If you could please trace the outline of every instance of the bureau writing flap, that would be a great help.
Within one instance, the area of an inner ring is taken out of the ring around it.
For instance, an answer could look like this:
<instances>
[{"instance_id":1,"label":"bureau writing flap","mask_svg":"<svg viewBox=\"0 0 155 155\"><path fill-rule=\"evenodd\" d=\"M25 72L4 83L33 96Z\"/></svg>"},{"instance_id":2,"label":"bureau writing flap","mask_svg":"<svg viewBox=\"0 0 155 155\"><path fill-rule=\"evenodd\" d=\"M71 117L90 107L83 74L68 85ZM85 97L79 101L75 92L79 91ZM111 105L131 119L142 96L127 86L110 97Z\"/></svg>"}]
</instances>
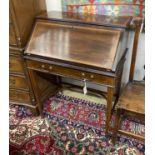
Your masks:
<instances>
[{"instance_id":1,"label":"bureau writing flap","mask_svg":"<svg viewBox=\"0 0 155 155\"><path fill-rule=\"evenodd\" d=\"M119 51L121 50L117 51L122 31L118 29L104 28L92 27L88 26L84 26L69 24L62 23L41 21L37 21L31 37L25 52L25 54L29 54L43 57L53 60L60 60L78 64L101 68L111 70L115 61L116 53L122 53Z\"/></svg>"}]
</instances>

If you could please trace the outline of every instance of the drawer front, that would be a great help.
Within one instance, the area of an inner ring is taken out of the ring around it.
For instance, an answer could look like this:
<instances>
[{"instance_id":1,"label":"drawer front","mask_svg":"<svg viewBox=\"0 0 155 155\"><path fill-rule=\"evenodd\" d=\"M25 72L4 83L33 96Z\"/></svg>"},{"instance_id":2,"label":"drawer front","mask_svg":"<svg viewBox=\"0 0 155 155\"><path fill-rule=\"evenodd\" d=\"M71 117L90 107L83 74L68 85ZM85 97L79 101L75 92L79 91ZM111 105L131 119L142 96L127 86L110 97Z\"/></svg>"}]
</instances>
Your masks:
<instances>
[{"instance_id":1,"label":"drawer front","mask_svg":"<svg viewBox=\"0 0 155 155\"><path fill-rule=\"evenodd\" d=\"M19 89L27 90L28 91L29 90L27 82L25 77L23 76L18 76L10 75L9 78L9 86L10 88Z\"/></svg>"},{"instance_id":2,"label":"drawer front","mask_svg":"<svg viewBox=\"0 0 155 155\"><path fill-rule=\"evenodd\" d=\"M24 67L23 60L19 57L14 56L10 56L9 61L9 67L10 73L24 74Z\"/></svg>"},{"instance_id":3,"label":"drawer front","mask_svg":"<svg viewBox=\"0 0 155 155\"><path fill-rule=\"evenodd\" d=\"M29 92L24 91L20 91L12 90L10 88L9 94L9 98L10 102L14 102L21 103L30 104L31 106L31 101Z\"/></svg>"},{"instance_id":4,"label":"drawer front","mask_svg":"<svg viewBox=\"0 0 155 155\"><path fill-rule=\"evenodd\" d=\"M95 83L109 85L114 85L114 79L112 77L108 77L106 76L93 73L91 73L83 71L72 69L65 67L54 65L52 65L44 63L36 62L38 61L27 60L27 66L31 69L33 69L43 72L54 74L62 76L69 77L82 80L86 79L87 80Z\"/></svg>"}]
</instances>

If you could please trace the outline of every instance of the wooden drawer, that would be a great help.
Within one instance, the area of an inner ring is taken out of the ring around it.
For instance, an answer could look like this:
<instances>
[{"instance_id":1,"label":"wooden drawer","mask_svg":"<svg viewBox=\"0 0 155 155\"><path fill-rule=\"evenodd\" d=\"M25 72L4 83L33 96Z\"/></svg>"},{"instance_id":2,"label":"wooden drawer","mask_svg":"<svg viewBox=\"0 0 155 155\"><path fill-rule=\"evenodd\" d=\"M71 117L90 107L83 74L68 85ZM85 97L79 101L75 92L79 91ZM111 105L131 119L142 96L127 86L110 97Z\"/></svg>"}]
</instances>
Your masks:
<instances>
[{"instance_id":1,"label":"wooden drawer","mask_svg":"<svg viewBox=\"0 0 155 155\"><path fill-rule=\"evenodd\" d=\"M13 56L11 55L9 59L9 69L10 73L24 74L24 66L22 58L21 58L17 56Z\"/></svg>"},{"instance_id":2,"label":"wooden drawer","mask_svg":"<svg viewBox=\"0 0 155 155\"><path fill-rule=\"evenodd\" d=\"M103 75L87 72L74 69L71 69L69 68L56 65L49 65L51 64L36 62L38 61L27 60L27 65L30 69L34 69L42 72L54 74L66 77L69 77L77 79L82 80L86 79L87 80L95 83L109 85L114 85L114 79L109 77L107 77Z\"/></svg>"},{"instance_id":3,"label":"wooden drawer","mask_svg":"<svg viewBox=\"0 0 155 155\"><path fill-rule=\"evenodd\" d=\"M18 89L27 90L28 92L29 89L25 76L21 76L11 75L9 77L9 87L11 88Z\"/></svg>"},{"instance_id":4,"label":"wooden drawer","mask_svg":"<svg viewBox=\"0 0 155 155\"><path fill-rule=\"evenodd\" d=\"M26 104L30 104L31 106L31 101L29 92L23 91L19 91L10 89L9 94L9 98L10 102L22 103Z\"/></svg>"}]
</instances>

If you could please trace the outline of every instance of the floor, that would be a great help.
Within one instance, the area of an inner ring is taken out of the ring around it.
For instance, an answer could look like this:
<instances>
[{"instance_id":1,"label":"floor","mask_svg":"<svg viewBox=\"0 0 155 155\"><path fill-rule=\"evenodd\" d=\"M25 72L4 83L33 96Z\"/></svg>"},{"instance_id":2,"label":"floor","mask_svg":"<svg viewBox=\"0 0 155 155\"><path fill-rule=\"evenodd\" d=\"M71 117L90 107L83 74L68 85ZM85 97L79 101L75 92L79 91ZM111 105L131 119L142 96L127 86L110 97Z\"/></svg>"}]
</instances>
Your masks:
<instances>
[{"instance_id":1,"label":"floor","mask_svg":"<svg viewBox=\"0 0 155 155\"><path fill-rule=\"evenodd\" d=\"M49 136L41 137L40 135L52 134L52 136L55 136L55 140L49 145L47 145L48 143L45 143L44 147L46 152L48 149L52 151L57 151L57 148L64 150L65 145L65 150L70 151L75 151L73 146L79 145L83 148L87 148L87 143L94 144L90 146L96 146L100 140L100 138L103 142L105 149L101 149L101 151L99 146L98 148L98 152L103 151L115 151L117 155L119 151L122 152L122 155L142 155L145 150L145 145L138 141L132 139L128 139L122 136L116 146L110 145L109 140L107 136L106 140L104 135L100 134L100 129L98 129L90 125L86 125L90 123L88 122L82 123L82 124L78 121L73 121L74 118L74 117L69 119L62 114L61 114L59 118L57 111L54 115L55 111L54 109L52 113L46 112L45 120L38 117L34 117L30 118L24 117L21 121L20 117L18 118L11 119L10 125L10 133L11 142L14 144L19 143L18 150L14 145L10 145L10 149L12 148L13 151L19 151L24 150L25 152L32 151L39 151L37 150L32 150L32 145L37 146L36 149L40 147L39 139L43 148L42 142L47 138L46 142L49 139ZM68 96L72 97L76 102L76 97L93 103L104 104L106 105L106 101L103 96L97 93L92 92L88 90L88 94L84 95L81 88L72 87L68 85L63 85L62 92L64 96ZM124 121L123 127L127 127L132 128L134 132L139 133L143 132L144 127L142 125L138 125L138 123L129 123L129 121ZM77 139L75 135L79 135L79 131L82 131L82 129L85 131L83 141ZM62 141L61 133L64 133L64 130L68 138L67 142ZM74 110L73 106L70 110L66 110L72 117ZM65 100L68 104L74 100L69 100ZM51 106L47 108L50 112L49 108L57 108L55 106ZM72 144L70 149L67 149L70 147L66 144ZM26 127L27 132L25 132L24 127ZM58 129L62 130L59 134ZM52 145L52 149L49 149L49 146L51 147ZM60 101L59 106L62 105ZM40 152L45 150L41 149ZM13 115L14 111L13 109L12 113ZM56 124L50 124L56 122ZM125 149L121 148L125 146ZM22 144L25 140L24 145ZM75 122L73 124L70 122ZM34 137L39 134L39 136ZM105 155L110 155L109 153ZM78 107L77 105L74 107ZM107 147L105 147L106 143ZM69 155L73 155L72 153ZM49 129L51 130L44 130ZM137 149L138 153L136 151ZM91 135L91 140L90 138ZM31 153L34 154L36 153ZM56 153L51 153L54 154Z\"/></svg>"}]
</instances>

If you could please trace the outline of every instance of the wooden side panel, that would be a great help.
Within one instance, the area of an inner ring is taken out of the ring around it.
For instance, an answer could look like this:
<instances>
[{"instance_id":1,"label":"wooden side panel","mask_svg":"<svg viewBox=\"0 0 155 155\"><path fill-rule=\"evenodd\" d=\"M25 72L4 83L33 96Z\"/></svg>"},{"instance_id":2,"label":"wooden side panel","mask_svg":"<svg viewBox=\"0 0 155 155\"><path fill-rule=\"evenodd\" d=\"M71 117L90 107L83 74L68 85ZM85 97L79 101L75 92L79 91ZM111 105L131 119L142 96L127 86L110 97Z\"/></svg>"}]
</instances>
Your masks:
<instances>
[{"instance_id":1,"label":"wooden side panel","mask_svg":"<svg viewBox=\"0 0 155 155\"><path fill-rule=\"evenodd\" d=\"M10 2L10 6L12 10L13 20L14 25L16 30L16 34L18 42L18 46L23 47L27 42L28 38L30 35L34 22L34 20L35 16L42 12L46 10L45 0L25 0L27 1L21 0L11 0Z\"/></svg>"},{"instance_id":2,"label":"wooden side panel","mask_svg":"<svg viewBox=\"0 0 155 155\"><path fill-rule=\"evenodd\" d=\"M12 45L17 46L17 42L16 37L15 29L12 18L10 11L9 14L9 44Z\"/></svg>"},{"instance_id":3,"label":"wooden side panel","mask_svg":"<svg viewBox=\"0 0 155 155\"><path fill-rule=\"evenodd\" d=\"M31 85L29 81L29 78L27 74L23 58L22 57L23 49L21 48L10 46L9 49L9 54L10 52L9 59L9 74L10 72L9 81L9 86L10 92L9 90L10 96L10 103L24 105L36 105L36 104L32 89L31 90Z\"/></svg>"},{"instance_id":4,"label":"wooden side panel","mask_svg":"<svg viewBox=\"0 0 155 155\"><path fill-rule=\"evenodd\" d=\"M10 52L9 62L10 80L9 84L10 88L10 103L23 105L27 105L36 114L38 114L38 107L36 106L31 107L33 106L31 105L36 105L35 99L33 93L27 72L24 63L22 56L23 52L23 48L24 48L27 42L29 37L32 30L33 25L35 16L42 12L46 10L46 5L45 0L10 0L9 3L9 41L10 49L9 54Z\"/></svg>"}]
</instances>

